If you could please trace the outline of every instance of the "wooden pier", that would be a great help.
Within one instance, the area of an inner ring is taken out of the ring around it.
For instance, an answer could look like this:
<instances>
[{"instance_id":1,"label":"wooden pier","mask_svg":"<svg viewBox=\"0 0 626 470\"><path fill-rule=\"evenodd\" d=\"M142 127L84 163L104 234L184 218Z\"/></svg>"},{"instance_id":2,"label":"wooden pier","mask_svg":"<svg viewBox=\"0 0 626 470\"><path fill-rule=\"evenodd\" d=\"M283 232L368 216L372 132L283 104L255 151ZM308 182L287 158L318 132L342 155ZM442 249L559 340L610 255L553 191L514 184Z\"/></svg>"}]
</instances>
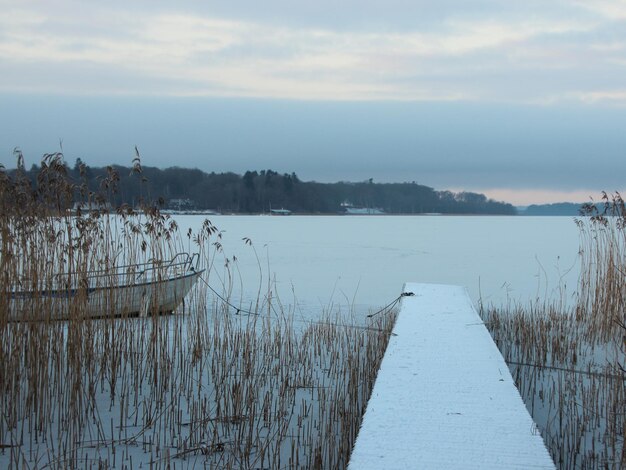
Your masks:
<instances>
[{"instance_id":1,"label":"wooden pier","mask_svg":"<svg viewBox=\"0 0 626 470\"><path fill-rule=\"evenodd\" d=\"M516 388L506 364L463 287L408 283L403 290L415 294L403 298L399 315L376 381L349 464L349 470L418 469L508 469L555 468L543 441Z\"/></svg>"}]
</instances>

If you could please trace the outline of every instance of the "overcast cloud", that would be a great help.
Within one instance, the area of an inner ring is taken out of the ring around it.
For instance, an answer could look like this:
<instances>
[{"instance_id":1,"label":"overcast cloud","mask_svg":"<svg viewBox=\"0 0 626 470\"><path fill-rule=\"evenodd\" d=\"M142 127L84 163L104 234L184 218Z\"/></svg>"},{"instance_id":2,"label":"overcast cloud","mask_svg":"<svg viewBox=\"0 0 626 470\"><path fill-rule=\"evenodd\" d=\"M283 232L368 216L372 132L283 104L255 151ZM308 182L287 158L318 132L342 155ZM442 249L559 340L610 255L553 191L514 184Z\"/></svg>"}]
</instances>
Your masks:
<instances>
[{"instance_id":1,"label":"overcast cloud","mask_svg":"<svg viewBox=\"0 0 626 470\"><path fill-rule=\"evenodd\" d=\"M21 146L33 161L62 138L68 159L78 156L95 164L128 161L135 143L140 146L147 164L194 166L210 171L269 168L298 173L305 179L335 180L369 178L391 181L417 180L430 186L486 190L521 190L595 191L623 188L626 111L626 1L407 1L217 2L78 2L54 1L0 1L0 162L11 165L11 148Z\"/></svg>"}]
</instances>

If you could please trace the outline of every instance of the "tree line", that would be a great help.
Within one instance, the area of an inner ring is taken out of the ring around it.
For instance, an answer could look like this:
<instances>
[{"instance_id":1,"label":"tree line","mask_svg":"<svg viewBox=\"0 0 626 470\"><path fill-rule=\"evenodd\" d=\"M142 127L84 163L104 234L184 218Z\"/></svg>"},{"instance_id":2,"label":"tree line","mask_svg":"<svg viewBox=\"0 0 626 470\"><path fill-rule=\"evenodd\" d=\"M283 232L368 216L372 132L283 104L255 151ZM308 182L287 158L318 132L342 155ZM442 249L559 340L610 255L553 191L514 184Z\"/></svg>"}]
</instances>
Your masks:
<instances>
[{"instance_id":1,"label":"tree line","mask_svg":"<svg viewBox=\"0 0 626 470\"><path fill-rule=\"evenodd\" d=\"M294 173L279 173L273 170L247 171L242 175L231 172L219 173L176 167L162 169L135 164L131 167L115 165L104 167L90 167L78 159L73 167L67 167L68 176L93 192L101 191L102 181L115 181L115 187L106 187L113 204L125 203L134 206L147 201L157 202L165 208L180 208L192 210L211 210L223 213L266 213L273 209L285 209L295 213L332 214L344 212L347 206L378 209L390 214L416 214L431 213L454 214L515 214L516 210L511 204L490 200L482 194L467 192L437 191L430 187L413 182L399 183L375 183L372 179L362 182L321 183L313 181L303 181ZM29 171L25 169L35 184L39 168L34 164Z\"/></svg>"}]
</instances>

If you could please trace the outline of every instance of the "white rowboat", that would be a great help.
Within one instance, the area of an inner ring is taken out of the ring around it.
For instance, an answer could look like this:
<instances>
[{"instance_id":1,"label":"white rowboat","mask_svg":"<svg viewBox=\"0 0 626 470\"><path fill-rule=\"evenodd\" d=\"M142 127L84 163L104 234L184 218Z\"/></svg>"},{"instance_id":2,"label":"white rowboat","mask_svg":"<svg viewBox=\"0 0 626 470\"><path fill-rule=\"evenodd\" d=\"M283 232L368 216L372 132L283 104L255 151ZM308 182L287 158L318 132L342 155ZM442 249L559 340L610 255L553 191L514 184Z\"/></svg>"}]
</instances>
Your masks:
<instances>
[{"instance_id":1,"label":"white rowboat","mask_svg":"<svg viewBox=\"0 0 626 470\"><path fill-rule=\"evenodd\" d=\"M203 272L197 269L198 256L181 253L166 262L153 262L115 267L111 269L84 273L66 273L56 276L55 285L34 289L17 288L8 293L6 306L0 310L5 310L10 321L80 318L99 318L166 313L174 311L182 302Z\"/></svg>"}]
</instances>

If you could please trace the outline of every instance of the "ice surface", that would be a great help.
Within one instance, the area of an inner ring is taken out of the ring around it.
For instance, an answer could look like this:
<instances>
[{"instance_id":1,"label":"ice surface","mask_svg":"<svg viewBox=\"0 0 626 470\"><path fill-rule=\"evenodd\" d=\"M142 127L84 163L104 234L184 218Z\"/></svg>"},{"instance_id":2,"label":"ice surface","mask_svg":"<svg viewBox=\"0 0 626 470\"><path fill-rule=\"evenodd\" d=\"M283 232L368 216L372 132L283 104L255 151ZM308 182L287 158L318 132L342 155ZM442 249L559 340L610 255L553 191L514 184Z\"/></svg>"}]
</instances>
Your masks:
<instances>
[{"instance_id":1,"label":"ice surface","mask_svg":"<svg viewBox=\"0 0 626 470\"><path fill-rule=\"evenodd\" d=\"M243 299L256 295L260 284L263 293L269 280L275 281L284 303L294 302L295 315L312 319L320 316L321 311L354 304L362 309L376 308L396 297L405 279L467 286L473 301L478 299L478 279L486 300L501 301L509 297L522 299L544 294L548 278L550 290L576 259L578 248L578 233L570 218L483 217L340 217L314 216L310 217L210 216L211 220L225 232L220 241L227 256L236 256L233 299L238 305L238 291ZM396 328L397 337L392 338L392 345L407 336L413 343L411 352L389 352L386 362L395 355L403 362L395 382L390 381L394 417L409 424L418 424L413 447L396 446L400 456L415 452L418 442L438 452L438 460L417 467L412 464L402 468L413 468L451 465L448 459L455 458L461 437L464 446L481 452L480 444L488 442L486 430L499 434L497 442L504 442L509 428L508 402L500 403L491 399L488 404L504 409L496 422L483 422L478 430L466 424L471 419L486 419L479 407L470 401L467 388L456 388L462 369L478 371L474 381L466 380L462 387L475 383L496 381L515 393L516 406L524 407L513 387L507 368L473 309L464 289L447 287L444 303L428 306L424 296L405 299L404 308L417 308L417 313L403 314ZM114 427L122 410L118 403L111 407L107 396L102 395L100 422L111 423L111 434L135 433L137 429ZM507 458L518 458L526 440L515 443L518 433L508 437L511 445L494 452L491 446L487 455L499 459L493 465L506 469ZM454 407L425 409L428 397L454 392L461 394ZM389 423L378 435L390 450L403 436ZM410 379L429 377L429 378L409 404L402 401L401 395L412 383ZM182 231L190 227L196 230L202 225L203 216L176 216ZM208 279L218 290L226 276L218 258ZM29 459L36 461L44 458L46 442L30 445ZM108 448L84 450L86 455L104 457L113 462ZM144 449L138 444L123 451L139 459L146 454ZM469 335L480 331L485 348L475 346ZM13 449L4 450L0 463L9 461ZM524 429L532 435L534 427L529 417ZM459 435L449 434L447 426L460 428ZM253 241L252 249L241 240L249 236ZM414 408L422 410L418 421ZM441 351L445 344L454 349ZM188 252L195 251L191 240ZM575 269L568 276L575 279ZM368 468L384 468L378 464ZM430 287L441 294L442 289Z\"/></svg>"},{"instance_id":2,"label":"ice surface","mask_svg":"<svg viewBox=\"0 0 626 470\"><path fill-rule=\"evenodd\" d=\"M449 469L490 468L504 469L555 468L543 442L516 388L507 366L471 303L466 290L462 287L408 283L404 292L413 292L415 296L403 298L401 310L391 339L380 369L351 458L349 470L365 470L435 468Z\"/></svg>"},{"instance_id":3,"label":"ice surface","mask_svg":"<svg viewBox=\"0 0 626 470\"><path fill-rule=\"evenodd\" d=\"M224 234L220 242L228 256L236 255L244 290L256 293L259 281L266 285L269 273L274 278L283 303L293 303L294 292L298 305L305 309L317 309L355 303L360 311L380 306L397 296L402 285L408 278L418 282L461 285L467 288L474 303L482 294L483 302L500 304L511 300L524 302L532 298L545 297L560 285L567 284L570 292L576 286L579 243L578 231L571 217L411 216L208 216ZM200 226L203 216L176 216L182 231ZM264 277L260 279L258 263L252 249L241 240L249 236L261 261ZM219 285L215 271L210 282Z\"/></svg>"}]
</instances>

